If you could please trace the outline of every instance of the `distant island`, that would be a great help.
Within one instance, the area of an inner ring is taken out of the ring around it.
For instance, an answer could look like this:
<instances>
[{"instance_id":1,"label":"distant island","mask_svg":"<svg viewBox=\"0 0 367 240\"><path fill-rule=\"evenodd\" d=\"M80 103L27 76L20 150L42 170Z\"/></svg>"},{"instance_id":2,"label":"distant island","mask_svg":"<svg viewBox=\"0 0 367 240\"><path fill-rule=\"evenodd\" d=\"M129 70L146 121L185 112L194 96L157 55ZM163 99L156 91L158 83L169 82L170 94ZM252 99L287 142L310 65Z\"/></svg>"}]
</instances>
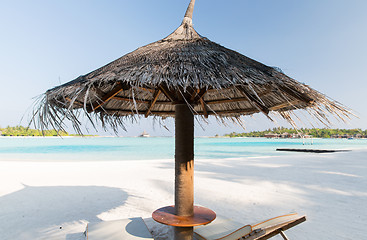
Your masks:
<instances>
[{"instance_id":1,"label":"distant island","mask_svg":"<svg viewBox=\"0 0 367 240\"><path fill-rule=\"evenodd\" d=\"M343 129L311 128L313 129L303 128L297 130L293 129L280 127L281 128L276 128L270 129L263 131L254 131L247 133L239 133L233 132L229 134L223 135L226 137L256 137L279 138L304 138L302 137L309 138L313 137L316 138L349 138L347 139L354 138L367 138L367 130L355 129Z\"/></svg>"},{"instance_id":2,"label":"distant island","mask_svg":"<svg viewBox=\"0 0 367 240\"><path fill-rule=\"evenodd\" d=\"M74 134L70 134L64 131L60 131L58 132L55 130L46 130L42 131L21 126L16 126L14 127L8 126L5 128L0 128L0 136L49 136L82 136L80 135Z\"/></svg>"}]
</instances>

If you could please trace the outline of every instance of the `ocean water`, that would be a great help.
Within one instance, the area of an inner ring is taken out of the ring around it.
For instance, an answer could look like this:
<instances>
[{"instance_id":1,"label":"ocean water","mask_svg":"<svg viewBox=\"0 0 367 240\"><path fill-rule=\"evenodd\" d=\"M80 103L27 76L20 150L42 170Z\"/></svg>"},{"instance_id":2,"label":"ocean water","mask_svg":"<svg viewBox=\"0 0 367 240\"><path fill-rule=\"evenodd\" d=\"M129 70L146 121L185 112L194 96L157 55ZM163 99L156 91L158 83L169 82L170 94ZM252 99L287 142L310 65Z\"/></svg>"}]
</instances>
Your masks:
<instances>
[{"instance_id":1,"label":"ocean water","mask_svg":"<svg viewBox=\"0 0 367 240\"><path fill-rule=\"evenodd\" d=\"M50 138L34 137L36 138L28 137L21 138L15 137L0 137L0 160L50 161L85 161L89 160L96 161L139 160L162 159L174 159L174 137L152 137L148 138L128 137L68 137L62 138L54 137ZM238 158L243 157L266 156L285 155L291 153L275 151L278 148L301 148L324 149L339 149L344 150L363 149L367 149L367 139L355 139L351 140L345 139L306 139L303 143L303 139L277 139L255 138L195 138L195 159Z\"/></svg>"}]
</instances>

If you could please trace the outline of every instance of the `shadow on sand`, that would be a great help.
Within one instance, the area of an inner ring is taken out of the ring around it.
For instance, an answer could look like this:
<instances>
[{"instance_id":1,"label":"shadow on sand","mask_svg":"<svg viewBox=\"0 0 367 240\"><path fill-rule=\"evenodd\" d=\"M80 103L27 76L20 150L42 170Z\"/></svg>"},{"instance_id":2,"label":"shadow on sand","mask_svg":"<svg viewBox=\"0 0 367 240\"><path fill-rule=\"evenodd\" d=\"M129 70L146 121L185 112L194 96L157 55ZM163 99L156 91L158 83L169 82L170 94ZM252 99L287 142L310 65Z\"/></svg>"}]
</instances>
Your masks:
<instances>
[{"instance_id":1,"label":"shadow on sand","mask_svg":"<svg viewBox=\"0 0 367 240\"><path fill-rule=\"evenodd\" d=\"M78 233L66 234L71 232L64 230L74 224L81 224L86 225L85 222L97 222L102 221L96 216L102 213L120 206L124 204L128 196L125 192L118 188L91 186L65 186L43 187L34 187L24 185L24 188L16 192L0 197L0 234L0 239L4 240L9 239L43 239L42 236L54 233L62 239L77 239Z\"/></svg>"}]
</instances>

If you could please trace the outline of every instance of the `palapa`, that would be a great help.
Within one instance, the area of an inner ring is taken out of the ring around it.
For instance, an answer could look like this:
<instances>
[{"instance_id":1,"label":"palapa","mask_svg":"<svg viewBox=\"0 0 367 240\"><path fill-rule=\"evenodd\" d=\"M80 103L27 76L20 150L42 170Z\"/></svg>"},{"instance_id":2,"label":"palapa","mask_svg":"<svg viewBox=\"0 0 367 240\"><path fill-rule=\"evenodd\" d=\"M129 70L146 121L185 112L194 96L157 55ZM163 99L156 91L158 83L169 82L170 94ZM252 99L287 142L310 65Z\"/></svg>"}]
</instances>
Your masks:
<instances>
[{"instance_id":1,"label":"palapa","mask_svg":"<svg viewBox=\"0 0 367 240\"><path fill-rule=\"evenodd\" d=\"M294 125L292 114L294 110L303 109L327 125L329 114L343 120L349 116L349 110L337 102L330 99L323 94L287 76L279 69L265 65L207 39L196 32L192 24L192 18L195 0L191 1L181 25L168 37L140 48L98 69L60 86L48 90L40 100L39 105L35 110L33 120L42 130L51 127L63 130L64 119L70 120L76 130L81 133L79 115L84 112L92 122L99 118L103 127L110 126L116 130L119 126L124 127L124 118L134 116L175 117L176 129L176 173L175 198L176 214L180 216L190 216L194 214L193 203L193 147L194 115L206 117L213 115L221 119L230 119L237 120L242 116L261 112L270 118L269 113L276 113ZM176 228L175 239L192 239L192 228Z\"/></svg>"},{"instance_id":2,"label":"palapa","mask_svg":"<svg viewBox=\"0 0 367 240\"><path fill-rule=\"evenodd\" d=\"M48 90L40 101L39 107L35 113L37 125L43 129L51 127L58 129L63 129L62 121L65 117L70 120L79 132L78 109L90 115L95 114L104 124L109 123L113 129L123 125L124 116L140 115L145 116L174 117L175 113L174 105L178 103L185 103L189 105L195 115L223 117L237 119L241 116L261 112L269 117L269 112L278 113L285 119L293 124L291 116L292 110L301 109L306 109L310 114L326 124L330 123L327 115L332 115L344 120L350 113L347 109L337 102L331 100L323 94L289 77L276 68L267 66L249 58L237 52L226 48L203 37L196 32L192 24L192 14L195 1L191 1L190 5L180 27L167 37L161 40L140 48L100 68L63 85Z\"/></svg>"}]
</instances>

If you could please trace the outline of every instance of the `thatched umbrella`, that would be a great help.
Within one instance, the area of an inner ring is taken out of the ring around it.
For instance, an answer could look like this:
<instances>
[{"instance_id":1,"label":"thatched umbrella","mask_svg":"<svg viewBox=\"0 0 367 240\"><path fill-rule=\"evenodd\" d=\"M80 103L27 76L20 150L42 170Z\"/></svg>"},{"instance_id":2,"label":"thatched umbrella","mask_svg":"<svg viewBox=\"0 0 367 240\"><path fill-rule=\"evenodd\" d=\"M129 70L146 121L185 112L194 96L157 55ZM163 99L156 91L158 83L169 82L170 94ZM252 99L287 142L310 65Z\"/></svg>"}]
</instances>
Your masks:
<instances>
[{"instance_id":1,"label":"thatched umbrella","mask_svg":"<svg viewBox=\"0 0 367 240\"><path fill-rule=\"evenodd\" d=\"M238 120L242 116L261 112L270 118L269 112L277 113L292 124L292 110L305 109L311 115L327 124L329 121L327 116L331 114L341 119L348 117L349 112L345 107L306 85L296 81L275 68L267 66L209 40L196 32L192 24L192 18L195 0L191 1L181 25L168 37L140 48L96 70L46 92L34 114L34 121L43 129L50 127L63 130L64 119L69 119L79 133L81 124L78 119L81 113L85 113L94 124L99 119L103 127L110 126L115 130L124 123L125 118L137 116L175 117L175 214L179 216L192 216L194 212L193 202L194 116L198 115L206 118L211 114L220 119ZM176 228L176 239L190 239L192 235L192 228Z\"/></svg>"}]
</instances>

